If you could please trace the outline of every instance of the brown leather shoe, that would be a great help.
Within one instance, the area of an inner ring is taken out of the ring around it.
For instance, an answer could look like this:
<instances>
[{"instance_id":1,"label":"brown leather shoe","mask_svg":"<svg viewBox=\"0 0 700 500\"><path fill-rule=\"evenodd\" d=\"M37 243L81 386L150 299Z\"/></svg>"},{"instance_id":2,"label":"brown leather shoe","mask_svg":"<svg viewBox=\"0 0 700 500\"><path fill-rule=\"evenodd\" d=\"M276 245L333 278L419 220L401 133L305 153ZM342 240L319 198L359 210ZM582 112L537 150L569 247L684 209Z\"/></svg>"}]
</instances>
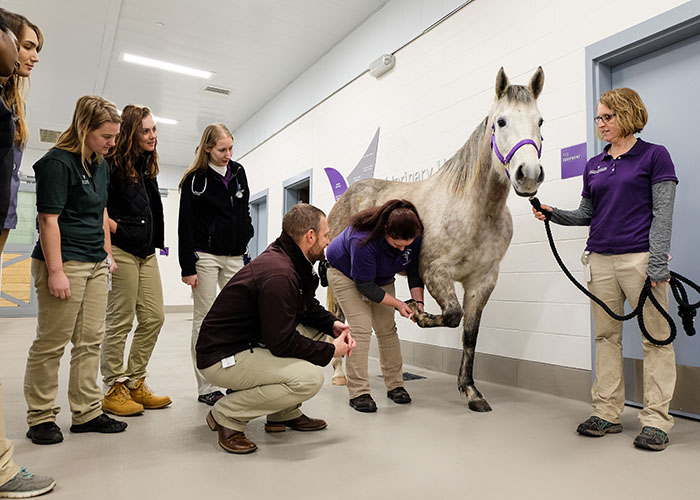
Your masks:
<instances>
[{"instance_id":1,"label":"brown leather shoe","mask_svg":"<svg viewBox=\"0 0 700 500\"><path fill-rule=\"evenodd\" d=\"M267 421L265 425L265 430L268 432L284 432L288 427L294 430L303 431L316 431L324 429L327 427L327 423L321 419L313 419L303 414L300 416L291 420L279 422L273 422Z\"/></svg>"},{"instance_id":2,"label":"brown leather shoe","mask_svg":"<svg viewBox=\"0 0 700 500\"><path fill-rule=\"evenodd\" d=\"M221 447L228 452L238 454L245 454L253 452L257 449L257 445L251 441L247 439L243 432L233 430L222 426L215 421L211 412L211 411L207 414L206 421L210 429L218 432L218 442Z\"/></svg>"}]
</instances>

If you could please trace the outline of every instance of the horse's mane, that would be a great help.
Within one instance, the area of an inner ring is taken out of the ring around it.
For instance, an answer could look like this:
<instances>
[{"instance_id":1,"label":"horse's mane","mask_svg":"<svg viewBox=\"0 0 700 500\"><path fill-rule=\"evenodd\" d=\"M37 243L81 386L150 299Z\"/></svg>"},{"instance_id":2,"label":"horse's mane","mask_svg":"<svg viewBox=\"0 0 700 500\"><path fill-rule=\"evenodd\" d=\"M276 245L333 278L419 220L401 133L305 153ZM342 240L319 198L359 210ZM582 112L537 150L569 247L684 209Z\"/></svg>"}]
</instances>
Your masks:
<instances>
[{"instance_id":1,"label":"horse's mane","mask_svg":"<svg viewBox=\"0 0 700 500\"><path fill-rule=\"evenodd\" d=\"M481 169L482 160L480 149L485 135L489 116L487 116L482 121L474 130L465 144L443 165L438 174L449 184L452 191L460 195L465 189L471 185Z\"/></svg>"},{"instance_id":2,"label":"horse's mane","mask_svg":"<svg viewBox=\"0 0 700 500\"><path fill-rule=\"evenodd\" d=\"M440 175L443 180L449 184L453 192L460 194L470 187L481 171L483 165L490 161L490 149L486 148L481 149L484 145L490 114L476 127L467 141L441 168L437 175ZM529 103L535 100L529 87L518 85L509 85L502 96L510 102Z\"/></svg>"}]
</instances>

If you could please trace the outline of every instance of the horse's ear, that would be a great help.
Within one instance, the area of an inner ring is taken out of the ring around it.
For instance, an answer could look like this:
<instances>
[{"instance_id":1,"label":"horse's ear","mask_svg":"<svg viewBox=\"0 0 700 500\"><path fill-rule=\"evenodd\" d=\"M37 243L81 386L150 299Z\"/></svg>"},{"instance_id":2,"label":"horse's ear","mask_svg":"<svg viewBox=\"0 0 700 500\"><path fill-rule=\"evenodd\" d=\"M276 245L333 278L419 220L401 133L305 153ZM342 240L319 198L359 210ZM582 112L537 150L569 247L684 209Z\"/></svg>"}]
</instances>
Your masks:
<instances>
[{"instance_id":1,"label":"horse's ear","mask_svg":"<svg viewBox=\"0 0 700 500\"><path fill-rule=\"evenodd\" d=\"M543 88L544 80L544 73L542 68L540 65L532 77L529 83L529 87L535 99L539 97Z\"/></svg>"},{"instance_id":2,"label":"horse's ear","mask_svg":"<svg viewBox=\"0 0 700 500\"><path fill-rule=\"evenodd\" d=\"M501 67L497 75L496 80L495 90L497 99L500 99L503 95L505 91L510 84L508 77L506 75L503 67Z\"/></svg>"}]
</instances>

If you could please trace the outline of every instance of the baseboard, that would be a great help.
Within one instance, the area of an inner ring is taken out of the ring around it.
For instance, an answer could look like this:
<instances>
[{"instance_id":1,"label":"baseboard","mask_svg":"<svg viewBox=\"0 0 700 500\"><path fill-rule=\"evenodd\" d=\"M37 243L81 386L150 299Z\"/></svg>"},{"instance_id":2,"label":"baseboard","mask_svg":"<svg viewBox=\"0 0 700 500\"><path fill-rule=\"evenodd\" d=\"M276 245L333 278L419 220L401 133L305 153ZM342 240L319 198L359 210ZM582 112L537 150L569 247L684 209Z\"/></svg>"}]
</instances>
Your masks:
<instances>
[{"instance_id":1,"label":"baseboard","mask_svg":"<svg viewBox=\"0 0 700 500\"><path fill-rule=\"evenodd\" d=\"M487 381L550 394L561 397L590 402L590 394L592 379L591 371L511 358L489 354L477 353L474 366L474 376L476 380ZM463 351L457 349L401 340L402 357L405 365L412 365L457 376ZM375 338L370 344L370 357L379 357Z\"/></svg>"}]
</instances>

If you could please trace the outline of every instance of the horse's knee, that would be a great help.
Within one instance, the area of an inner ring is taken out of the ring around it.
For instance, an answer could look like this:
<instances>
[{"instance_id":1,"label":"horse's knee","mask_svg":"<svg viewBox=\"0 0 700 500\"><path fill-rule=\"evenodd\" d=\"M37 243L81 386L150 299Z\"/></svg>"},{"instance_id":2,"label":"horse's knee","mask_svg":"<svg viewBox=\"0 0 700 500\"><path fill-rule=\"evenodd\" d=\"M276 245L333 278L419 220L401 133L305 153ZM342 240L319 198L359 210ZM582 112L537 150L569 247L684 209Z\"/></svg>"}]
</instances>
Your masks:
<instances>
[{"instance_id":1,"label":"horse's knee","mask_svg":"<svg viewBox=\"0 0 700 500\"><path fill-rule=\"evenodd\" d=\"M456 308L452 309L447 309L443 314L443 323L445 326L453 328L458 326L462 318L463 314L461 308Z\"/></svg>"}]
</instances>

